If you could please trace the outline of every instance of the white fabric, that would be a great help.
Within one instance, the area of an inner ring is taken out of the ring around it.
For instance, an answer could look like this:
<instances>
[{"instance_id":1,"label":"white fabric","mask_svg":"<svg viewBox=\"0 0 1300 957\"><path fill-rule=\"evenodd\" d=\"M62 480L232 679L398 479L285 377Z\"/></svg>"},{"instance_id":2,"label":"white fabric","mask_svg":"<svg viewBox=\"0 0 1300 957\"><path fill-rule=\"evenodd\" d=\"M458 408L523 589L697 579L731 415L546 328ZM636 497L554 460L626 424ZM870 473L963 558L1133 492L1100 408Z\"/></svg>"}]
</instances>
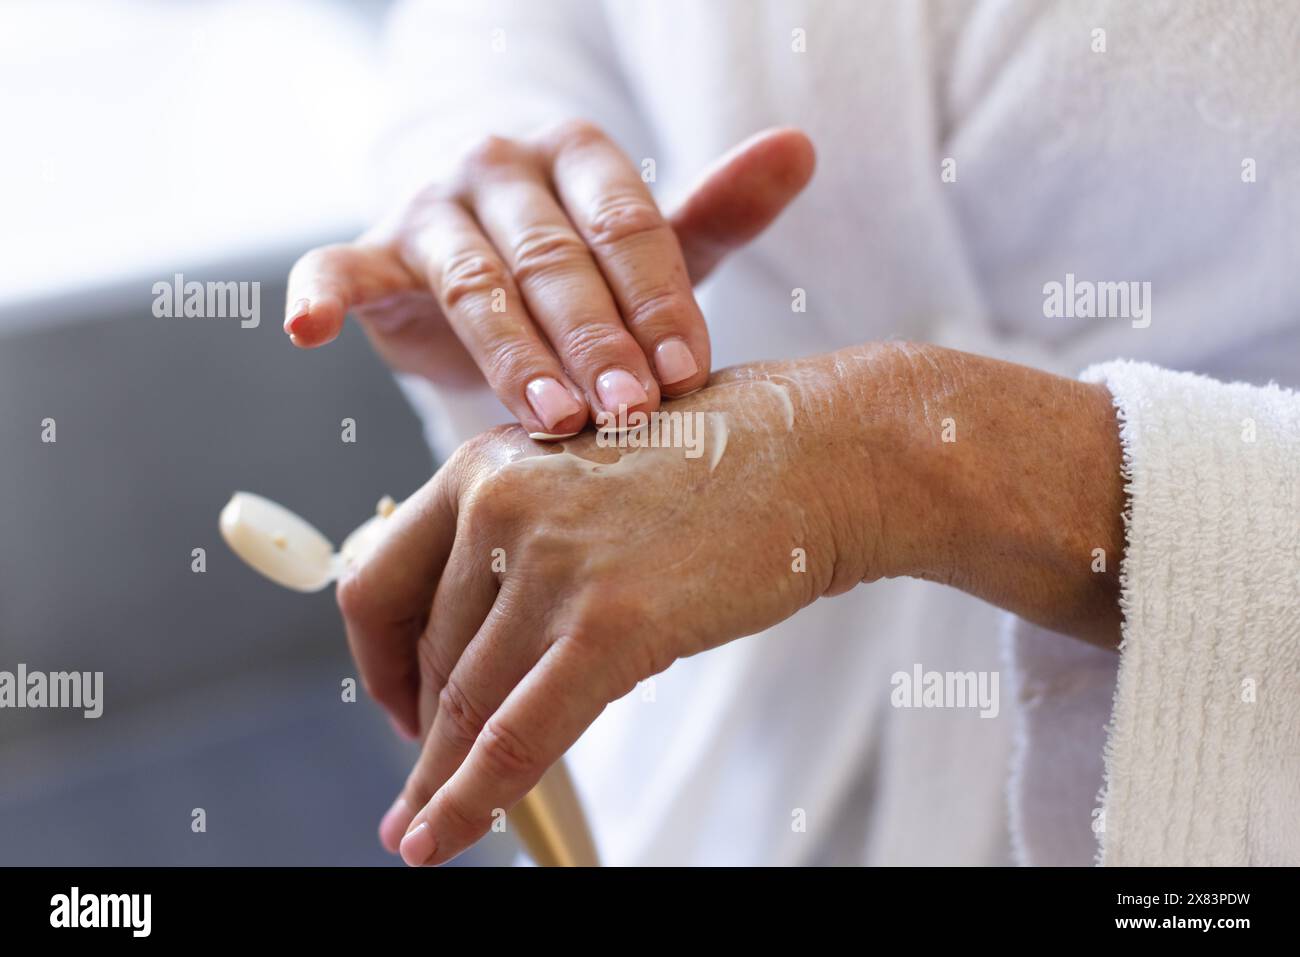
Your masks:
<instances>
[{"instance_id":1,"label":"white fabric","mask_svg":"<svg viewBox=\"0 0 1300 957\"><path fill-rule=\"evenodd\" d=\"M779 222L700 292L719 364L813 354L871 339L895 337L936 342L1068 374L1116 355L1257 382L1300 379L1300 63L1300 6L1281 1L1046 4L1037 0L861 3L658 0L654 3L505 0L489 4L404 3L390 27L399 122L375 156L389 200L441 170L471 132L521 133L562 116L583 116L609 128L634 158L656 159L659 197L668 206L712 160L740 139L772 124L800 125L820 151L815 182ZM1001 614L971 598L923 583L898 580L820 603L769 632L676 664L655 682L653 703L640 690L610 707L569 754L604 860L613 863L998 863L1013 859L1006 818L1013 737L1022 743L1010 787L1023 857L1046 841L1051 861L1089 862L1116 656L1052 638L1031 662L1028 642L1011 635L1004 645L1018 663L995 719L967 710L891 709L890 678L898 670L1002 671ZM1133 803L1161 787L1140 766L1154 745L1147 710L1121 696L1111 754L1106 860L1164 859ZM1152 282L1152 321L1044 318L1043 285L1071 274L1092 281ZM489 395L447 395L407 382L440 449L508 416ZM1128 672L1147 676L1171 654L1168 679L1208 666L1152 613L1141 634L1163 634ZM1249 616L1228 584L1199 569L1200 599ZM1270 820L1250 804L1244 853L1263 861ZM1031 747L1061 727L1083 729L1055 753ZM1265 668L1259 685L1279 697L1284 675ZM808 312L790 311L793 288L807 290ZM943 159L956 160L957 182L940 180ZM1242 182L1242 159L1254 159L1258 181ZM1107 52L1093 52L1094 28L1106 29ZM792 50L795 29L805 31L806 53ZM1148 645L1131 634L1126 661ZM1277 801L1289 795L1269 776Z\"/></svg>"},{"instance_id":2,"label":"white fabric","mask_svg":"<svg viewBox=\"0 0 1300 957\"><path fill-rule=\"evenodd\" d=\"M1113 693L1114 704L1105 747L1106 783L1095 820L1105 864L1229 865L1300 864L1300 696L1295 678L1300 672L1300 398L1288 390L1227 384L1138 363L1114 362L1091 368L1084 377L1108 385L1121 417L1130 506L1122 581L1124 637L1116 684L1115 661L1026 627L1020 661L1034 683L1051 674L1071 676L1070 688L1038 688L1036 731L1023 744L1021 767L1058 768L1059 800L1027 800L1018 808L1027 859L1037 863L1073 863L1083 847L1064 847L1049 817L1087 794L1096 772L1100 728L1079 727L1078 712L1097 711L1098 697ZM1043 786L1048 776L1025 771L1026 791ZM1074 710L1070 702L1090 699L1091 708Z\"/></svg>"}]
</instances>

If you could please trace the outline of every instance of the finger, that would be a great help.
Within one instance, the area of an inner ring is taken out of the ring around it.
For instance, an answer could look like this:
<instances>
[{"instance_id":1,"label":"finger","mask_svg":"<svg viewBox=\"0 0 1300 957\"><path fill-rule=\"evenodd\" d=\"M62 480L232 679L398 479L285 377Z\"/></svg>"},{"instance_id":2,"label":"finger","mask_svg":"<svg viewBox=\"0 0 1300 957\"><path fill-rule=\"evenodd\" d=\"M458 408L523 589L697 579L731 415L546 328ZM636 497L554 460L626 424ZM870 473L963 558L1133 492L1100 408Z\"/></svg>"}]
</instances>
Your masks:
<instances>
[{"instance_id":1,"label":"finger","mask_svg":"<svg viewBox=\"0 0 1300 957\"><path fill-rule=\"evenodd\" d=\"M300 258L290 270L287 288L287 306L284 328L293 343L304 348L316 347L332 341L341 332L347 313L353 309L403 293L417 290L423 286L423 278L409 271L391 246L363 240L352 243L343 243L313 249Z\"/></svg>"},{"instance_id":2,"label":"finger","mask_svg":"<svg viewBox=\"0 0 1300 957\"><path fill-rule=\"evenodd\" d=\"M503 404L533 436L550 438L572 435L584 428L589 418L583 392L574 385L534 323L504 262L468 211L453 200L432 201L421 222L402 243L403 257L410 267L423 269L448 321Z\"/></svg>"},{"instance_id":3,"label":"finger","mask_svg":"<svg viewBox=\"0 0 1300 957\"><path fill-rule=\"evenodd\" d=\"M659 389L642 349L626 328L606 281L582 238L578 235L539 169L522 165L505 174L474 182L471 195L475 213L515 279L526 306L574 381L584 391L593 417L603 412L648 411L659 407Z\"/></svg>"},{"instance_id":4,"label":"finger","mask_svg":"<svg viewBox=\"0 0 1300 957\"><path fill-rule=\"evenodd\" d=\"M736 146L710 169L669 219L681 245L692 283L698 283L706 277L726 255L751 241L768 226L811 180L816 161L813 145L805 134L794 128L777 128L760 133Z\"/></svg>"},{"instance_id":5,"label":"finger","mask_svg":"<svg viewBox=\"0 0 1300 957\"><path fill-rule=\"evenodd\" d=\"M624 323L652 365L663 391L674 396L693 392L705 384L711 364L707 328L695 298L677 238L630 159L604 134L590 124L570 123L545 139L541 148L551 166L554 185L568 215L592 253L617 304Z\"/></svg>"},{"instance_id":6,"label":"finger","mask_svg":"<svg viewBox=\"0 0 1300 957\"><path fill-rule=\"evenodd\" d=\"M414 866L443 863L455 857L488 831L494 819L494 809L509 809L529 791L599 715L606 703L631 689L618 684L611 672L563 637L554 643L507 697L503 705L486 720L466 759L419 813L399 846L404 861Z\"/></svg>"},{"instance_id":7,"label":"finger","mask_svg":"<svg viewBox=\"0 0 1300 957\"><path fill-rule=\"evenodd\" d=\"M457 513L451 465L445 466L387 519L384 537L367 557L344 572L335 592L344 619L349 645L367 692L381 704L404 732L413 735L419 730L417 708L418 674L415 643L423 630L435 589L454 540Z\"/></svg>"},{"instance_id":8,"label":"finger","mask_svg":"<svg viewBox=\"0 0 1300 957\"><path fill-rule=\"evenodd\" d=\"M457 389L480 388L486 380L448 322L430 291L404 293L359 307L351 313L362 327L376 352L392 370L421 377L431 382Z\"/></svg>"},{"instance_id":9,"label":"finger","mask_svg":"<svg viewBox=\"0 0 1300 957\"><path fill-rule=\"evenodd\" d=\"M437 710L437 699L464 650L482 628L498 599L500 589L498 576L492 570L492 550L481 544L466 545L464 536L458 536L458 543L453 549L435 593L428 621L417 647L417 657L420 668L419 718L422 736L429 729Z\"/></svg>"},{"instance_id":10,"label":"finger","mask_svg":"<svg viewBox=\"0 0 1300 957\"><path fill-rule=\"evenodd\" d=\"M471 632L463 647L453 650L444 645L440 653L454 655L454 663L437 691L437 705L422 751L402 791L380 824L380 842L391 852L396 852L414 817L465 758L489 715L495 711L544 650L540 640L500 626L504 617L518 612L509 610L509 601L499 597L497 606L490 606L485 620L480 617L479 628ZM441 637L454 640L449 633Z\"/></svg>"}]
</instances>

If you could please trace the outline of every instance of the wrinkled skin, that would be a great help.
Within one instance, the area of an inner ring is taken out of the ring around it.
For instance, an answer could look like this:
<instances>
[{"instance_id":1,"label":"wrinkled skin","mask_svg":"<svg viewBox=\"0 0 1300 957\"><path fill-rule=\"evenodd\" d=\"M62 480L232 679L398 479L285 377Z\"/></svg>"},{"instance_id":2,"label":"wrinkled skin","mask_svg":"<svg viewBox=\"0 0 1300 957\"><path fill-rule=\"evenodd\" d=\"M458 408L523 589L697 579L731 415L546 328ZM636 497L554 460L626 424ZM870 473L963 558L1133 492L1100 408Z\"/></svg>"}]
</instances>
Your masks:
<instances>
[{"instance_id":1,"label":"wrinkled skin","mask_svg":"<svg viewBox=\"0 0 1300 957\"><path fill-rule=\"evenodd\" d=\"M354 315L389 366L449 388L489 387L530 435L556 437L572 435L622 405L645 411L657 409L662 398L689 394L708 382L711 360L708 331L692 289L728 255L760 234L807 184L815 165L812 145L803 133L786 127L765 131L737 145L708 169L678 209L662 214L637 165L597 126L572 119L522 139L489 136L467 148L445 175L436 177L357 240L312 249L295 264L289 276L284 330L299 348L318 348L338 337L347 314Z\"/></svg>"},{"instance_id":2,"label":"wrinkled skin","mask_svg":"<svg viewBox=\"0 0 1300 957\"><path fill-rule=\"evenodd\" d=\"M794 362L758 364L717 373L707 389L670 404L671 412L707 414L703 454L690 459L680 447L623 451L601 448L592 432L565 442L563 451L533 441L517 426L494 429L469 442L396 512L381 547L340 583L338 597L364 683L403 729L425 735L424 750L402 794L381 825L381 840L412 864L440 864L464 850L491 827L494 812L518 802L609 703L677 660L774 625L821 597L885 576L910 575L951 583L1053 628L1112 645L1118 622L1114 578L1089 573L1091 547L1121 549L1119 455L1110 400L1104 389L946 350L892 343ZM959 422L958 442L940 442L941 421ZM1033 427L1024 435L1007 428L1009 422ZM724 421L727 443L716 457Z\"/></svg>"}]
</instances>

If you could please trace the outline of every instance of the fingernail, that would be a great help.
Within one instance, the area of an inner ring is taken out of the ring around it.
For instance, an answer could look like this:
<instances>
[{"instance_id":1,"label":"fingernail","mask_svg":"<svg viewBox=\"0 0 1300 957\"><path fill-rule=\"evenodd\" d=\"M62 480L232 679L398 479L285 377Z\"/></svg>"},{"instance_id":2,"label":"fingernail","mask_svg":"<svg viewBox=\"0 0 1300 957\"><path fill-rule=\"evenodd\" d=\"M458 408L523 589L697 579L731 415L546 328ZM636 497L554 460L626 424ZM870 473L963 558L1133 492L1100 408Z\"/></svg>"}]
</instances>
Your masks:
<instances>
[{"instance_id":1,"label":"fingernail","mask_svg":"<svg viewBox=\"0 0 1300 957\"><path fill-rule=\"evenodd\" d=\"M433 855L436 849L436 840L427 822L422 822L404 836L400 844L400 853L403 860L409 866L416 867L424 865Z\"/></svg>"},{"instance_id":2,"label":"fingernail","mask_svg":"<svg viewBox=\"0 0 1300 957\"><path fill-rule=\"evenodd\" d=\"M307 315L310 309L310 302L306 298L297 300L287 316L283 325L284 330L292 335L295 331L295 327L303 317Z\"/></svg>"},{"instance_id":3,"label":"fingernail","mask_svg":"<svg viewBox=\"0 0 1300 957\"><path fill-rule=\"evenodd\" d=\"M596 381L596 389L598 397L606 410L617 413L621 406L630 408L646 402L648 398L646 390L631 373L622 369L611 369L601 374Z\"/></svg>"},{"instance_id":4,"label":"fingernail","mask_svg":"<svg viewBox=\"0 0 1300 957\"><path fill-rule=\"evenodd\" d=\"M537 441L552 442L574 437L578 432L563 433L559 434L540 432L529 432L529 438Z\"/></svg>"},{"instance_id":5,"label":"fingernail","mask_svg":"<svg viewBox=\"0 0 1300 957\"><path fill-rule=\"evenodd\" d=\"M577 399L554 378L542 377L533 380L526 385L526 395L530 406L549 432L554 432L557 424L581 410L582 406Z\"/></svg>"},{"instance_id":6,"label":"fingernail","mask_svg":"<svg viewBox=\"0 0 1300 957\"><path fill-rule=\"evenodd\" d=\"M403 797L399 796L381 820L379 827L379 835L382 845L391 853L396 853L413 815L407 803Z\"/></svg>"},{"instance_id":7,"label":"fingernail","mask_svg":"<svg viewBox=\"0 0 1300 957\"><path fill-rule=\"evenodd\" d=\"M685 380L697 374L698 366L690 350L681 338L669 338L660 343L655 351L654 360L661 384L668 385Z\"/></svg>"}]
</instances>

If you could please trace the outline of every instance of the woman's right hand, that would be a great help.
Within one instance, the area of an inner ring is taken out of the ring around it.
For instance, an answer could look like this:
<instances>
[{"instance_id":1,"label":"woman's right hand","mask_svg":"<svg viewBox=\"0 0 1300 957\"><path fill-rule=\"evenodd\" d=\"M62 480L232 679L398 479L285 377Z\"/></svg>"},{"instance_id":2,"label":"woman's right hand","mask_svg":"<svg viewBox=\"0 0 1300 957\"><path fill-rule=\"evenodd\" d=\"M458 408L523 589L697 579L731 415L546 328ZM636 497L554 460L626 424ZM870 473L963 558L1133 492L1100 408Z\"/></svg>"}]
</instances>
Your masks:
<instances>
[{"instance_id":1,"label":"woman's right hand","mask_svg":"<svg viewBox=\"0 0 1300 957\"><path fill-rule=\"evenodd\" d=\"M566 122L528 141L489 137L465 154L450 180L425 187L396 215L353 242L316 248L297 261L289 276L285 330L298 347L313 348L334 340L350 311L359 319L377 350L392 368L457 388L486 383L534 438L574 435L603 412L656 410L662 398L692 393L707 382L711 360L708 333L692 289L726 254L758 235L802 189L812 175L814 156L810 140L796 129L777 129L758 134L722 158L670 218L661 215L637 168L601 130L586 122Z\"/></svg>"}]
</instances>

